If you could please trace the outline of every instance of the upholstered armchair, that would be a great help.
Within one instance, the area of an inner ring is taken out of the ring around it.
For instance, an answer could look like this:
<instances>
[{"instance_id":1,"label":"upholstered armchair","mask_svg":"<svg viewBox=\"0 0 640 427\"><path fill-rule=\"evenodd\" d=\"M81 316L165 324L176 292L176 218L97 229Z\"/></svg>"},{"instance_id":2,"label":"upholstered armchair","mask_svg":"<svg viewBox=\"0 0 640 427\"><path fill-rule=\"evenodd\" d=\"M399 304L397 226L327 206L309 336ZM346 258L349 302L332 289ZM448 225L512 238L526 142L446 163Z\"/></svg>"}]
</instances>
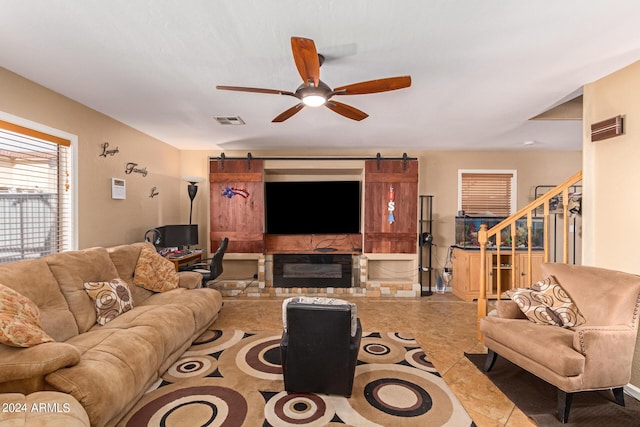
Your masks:
<instances>
[{"instance_id":1,"label":"upholstered armchair","mask_svg":"<svg viewBox=\"0 0 640 427\"><path fill-rule=\"evenodd\" d=\"M280 348L285 390L289 392L307 392L342 395L349 397L352 392L355 370L362 332L360 322L356 314L355 304L336 299L299 297L285 300L283 304L283 313L284 329Z\"/></svg>"},{"instance_id":2,"label":"upholstered armchair","mask_svg":"<svg viewBox=\"0 0 640 427\"><path fill-rule=\"evenodd\" d=\"M513 301L507 300L499 301L497 313L480 319L480 328L488 354L485 371L490 371L498 354L558 388L558 417L563 424L568 420L573 394L580 391L612 389L616 403L624 405L623 387L630 381L632 364L637 335L640 312L640 276L593 267L546 263L542 267L543 278L552 276L573 302L582 315L576 326L566 327L537 323L524 316ZM554 313L544 310L539 318L555 319ZM520 302L519 308L529 308L527 304ZM557 319L562 323L562 312Z\"/></svg>"}]
</instances>

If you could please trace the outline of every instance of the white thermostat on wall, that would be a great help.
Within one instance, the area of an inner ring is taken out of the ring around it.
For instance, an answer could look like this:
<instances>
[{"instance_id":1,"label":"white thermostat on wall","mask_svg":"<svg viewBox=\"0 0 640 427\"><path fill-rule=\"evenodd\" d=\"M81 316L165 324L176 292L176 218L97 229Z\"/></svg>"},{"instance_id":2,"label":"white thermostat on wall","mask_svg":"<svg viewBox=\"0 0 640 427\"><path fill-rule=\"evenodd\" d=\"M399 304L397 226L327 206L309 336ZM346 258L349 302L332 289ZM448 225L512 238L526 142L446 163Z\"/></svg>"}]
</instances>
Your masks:
<instances>
[{"instance_id":1,"label":"white thermostat on wall","mask_svg":"<svg viewBox=\"0 0 640 427\"><path fill-rule=\"evenodd\" d=\"M112 199L126 199L126 182L124 179L112 178Z\"/></svg>"}]
</instances>

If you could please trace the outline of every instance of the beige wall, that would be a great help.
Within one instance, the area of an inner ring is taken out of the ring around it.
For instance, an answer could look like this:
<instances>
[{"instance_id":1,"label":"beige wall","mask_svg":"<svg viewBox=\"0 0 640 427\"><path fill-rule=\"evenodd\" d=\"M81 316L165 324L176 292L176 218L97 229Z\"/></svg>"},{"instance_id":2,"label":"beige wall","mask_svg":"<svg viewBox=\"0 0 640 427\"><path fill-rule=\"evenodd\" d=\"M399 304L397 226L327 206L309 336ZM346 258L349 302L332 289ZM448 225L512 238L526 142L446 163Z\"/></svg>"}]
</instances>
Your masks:
<instances>
[{"instance_id":1,"label":"beige wall","mask_svg":"<svg viewBox=\"0 0 640 427\"><path fill-rule=\"evenodd\" d=\"M640 202L638 187L640 180L640 105L640 61L584 87L584 181L585 187L584 226L587 233L584 237L583 256L585 264L640 274L640 263L637 253L637 244L634 226L640 222ZM590 125L617 115L624 115L625 134L614 138L594 143L590 142ZM640 339L636 346L631 383L640 388Z\"/></svg>"},{"instance_id":2,"label":"beige wall","mask_svg":"<svg viewBox=\"0 0 640 427\"><path fill-rule=\"evenodd\" d=\"M155 226L188 220L188 196L180 181L179 150L108 117L6 70L0 67L0 85L2 92L0 99L0 111L24 119L78 136L78 247L104 246L141 241L146 230ZM111 177L127 179L127 200L111 200ZM140 174L125 175L125 165L129 162L134 162L149 172L145 178ZM118 147L119 153L114 156L100 157L101 145L108 141L111 148ZM156 187L159 195L154 198L149 197L152 187ZM187 205L186 216L180 211L180 207Z\"/></svg>"}]
</instances>

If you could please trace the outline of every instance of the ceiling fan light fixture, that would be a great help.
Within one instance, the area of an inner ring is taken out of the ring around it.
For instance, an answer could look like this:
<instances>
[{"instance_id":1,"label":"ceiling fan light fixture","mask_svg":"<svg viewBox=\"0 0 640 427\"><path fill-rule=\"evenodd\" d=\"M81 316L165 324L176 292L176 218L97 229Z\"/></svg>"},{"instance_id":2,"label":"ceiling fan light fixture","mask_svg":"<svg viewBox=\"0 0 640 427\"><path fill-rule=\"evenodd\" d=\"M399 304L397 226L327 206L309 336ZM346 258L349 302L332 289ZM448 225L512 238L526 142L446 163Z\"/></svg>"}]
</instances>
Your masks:
<instances>
[{"instance_id":1,"label":"ceiling fan light fixture","mask_svg":"<svg viewBox=\"0 0 640 427\"><path fill-rule=\"evenodd\" d=\"M302 102L307 106L312 107L317 107L321 106L325 104L327 100L324 96L316 94L309 94L311 95L307 95L302 98Z\"/></svg>"}]
</instances>

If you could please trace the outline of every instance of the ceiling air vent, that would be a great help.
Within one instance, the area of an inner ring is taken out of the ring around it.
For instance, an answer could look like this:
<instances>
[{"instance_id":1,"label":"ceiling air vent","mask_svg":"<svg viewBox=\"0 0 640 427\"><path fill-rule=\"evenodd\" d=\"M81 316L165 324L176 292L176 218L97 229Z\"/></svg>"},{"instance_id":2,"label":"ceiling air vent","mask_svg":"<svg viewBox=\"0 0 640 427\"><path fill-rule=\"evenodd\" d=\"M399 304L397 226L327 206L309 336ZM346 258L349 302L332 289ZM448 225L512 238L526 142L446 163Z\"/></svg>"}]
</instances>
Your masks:
<instances>
[{"instance_id":1,"label":"ceiling air vent","mask_svg":"<svg viewBox=\"0 0 640 427\"><path fill-rule=\"evenodd\" d=\"M219 124L224 125L243 125L246 123L238 116L214 116L214 118Z\"/></svg>"}]
</instances>

